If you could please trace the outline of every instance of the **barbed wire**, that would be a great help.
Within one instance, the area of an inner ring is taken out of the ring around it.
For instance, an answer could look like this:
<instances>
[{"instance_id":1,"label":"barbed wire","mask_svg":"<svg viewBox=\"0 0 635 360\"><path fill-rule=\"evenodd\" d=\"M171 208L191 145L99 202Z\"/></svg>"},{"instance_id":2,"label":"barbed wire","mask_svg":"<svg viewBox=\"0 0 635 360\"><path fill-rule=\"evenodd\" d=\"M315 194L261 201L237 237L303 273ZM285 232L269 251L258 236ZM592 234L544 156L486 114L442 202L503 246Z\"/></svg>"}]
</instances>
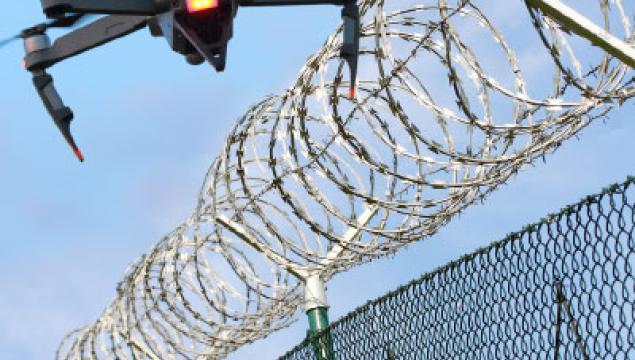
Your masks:
<instances>
[{"instance_id":1,"label":"barbed wire","mask_svg":"<svg viewBox=\"0 0 635 360\"><path fill-rule=\"evenodd\" d=\"M306 62L294 86L279 95L268 97L251 108L235 125L207 175L194 214L130 267L112 303L94 324L68 335L58 350L57 359L220 359L238 348L291 324L302 301L302 281L316 274L325 280L351 267L393 253L404 246L430 236L462 210L487 195L525 165L541 158L595 120L603 117L635 94L630 68L561 29L558 24L520 3L481 7L478 1L362 0L360 4L364 19L357 98L349 99L344 62L338 57L341 44L341 28L327 40L323 48ZM600 1L592 13L607 29L633 43L632 4ZM539 36L533 45L527 43L527 29L533 25ZM519 27L520 18L532 20Z\"/></svg>"}]
</instances>

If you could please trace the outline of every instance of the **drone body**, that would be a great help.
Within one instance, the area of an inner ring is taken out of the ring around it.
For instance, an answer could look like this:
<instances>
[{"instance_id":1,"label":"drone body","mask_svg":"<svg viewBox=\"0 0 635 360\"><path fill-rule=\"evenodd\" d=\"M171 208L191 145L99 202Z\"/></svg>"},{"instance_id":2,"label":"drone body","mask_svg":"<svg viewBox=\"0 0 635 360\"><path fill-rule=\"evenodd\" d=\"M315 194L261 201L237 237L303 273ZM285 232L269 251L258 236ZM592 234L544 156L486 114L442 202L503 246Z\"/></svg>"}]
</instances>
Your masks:
<instances>
[{"instance_id":1,"label":"drone body","mask_svg":"<svg viewBox=\"0 0 635 360\"><path fill-rule=\"evenodd\" d=\"M306 5L329 4L343 6L342 15L344 22L344 39L341 56L349 65L351 73L351 96L354 96L360 33L360 22L359 9L355 0L126 0L41 0L44 13L53 20L24 30L12 39L23 38L25 51L24 67L33 74L33 82L49 114L69 145L80 161L85 160L69 129L74 114L63 102L56 90L51 76L45 70L59 62L135 32L147 26L153 36L163 36L174 51L183 55L190 64L197 65L206 61L218 71L224 71L226 64L228 43L233 35L233 22L240 7ZM72 31L52 43L46 33L49 28L65 28L74 26L87 14L107 15L87 25Z\"/></svg>"}]
</instances>

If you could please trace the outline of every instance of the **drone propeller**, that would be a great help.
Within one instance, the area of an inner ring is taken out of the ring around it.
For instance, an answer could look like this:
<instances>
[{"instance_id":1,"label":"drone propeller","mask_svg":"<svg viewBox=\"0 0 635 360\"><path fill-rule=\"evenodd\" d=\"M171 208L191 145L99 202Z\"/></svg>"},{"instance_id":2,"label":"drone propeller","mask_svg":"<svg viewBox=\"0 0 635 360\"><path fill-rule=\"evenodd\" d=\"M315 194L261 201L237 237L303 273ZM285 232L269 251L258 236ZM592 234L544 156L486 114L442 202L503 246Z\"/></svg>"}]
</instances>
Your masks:
<instances>
[{"instance_id":1,"label":"drone propeller","mask_svg":"<svg viewBox=\"0 0 635 360\"><path fill-rule=\"evenodd\" d=\"M21 34L19 34L6 39L0 41L0 48L4 47L15 41L20 39L21 38Z\"/></svg>"},{"instance_id":2,"label":"drone propeller","mask_svg":"<svg viewBox=\"0 0 635 360\"><path fill-rule=\"evenodd\" d=\"M89 16L84 14L74 14L46 22L24 29L18 34L0 41L0 48L4 47L19 39L24 39L30 36L44 33L51 28L72 28L80 25L93 16Z\"/></svg>"},{"instance_id":3,"label":"drone propeller","mask_svg":"<svg viewBox=\"0 0 635 360\"><path fill-rule=\"evenodd\" d=\"M70 124L73 118L73 114L70 108L66 107L62 101L54 86L52 77L46 73L43 69L32 71L33 77L33 81L38 93L51 117L61 133L79 160L83 162L84 158L81 152L77 146L70 132ZM75 14L46 22L24 29L19 34L4 40L0 41L0 48L5 46L17 40L23 39L25 42L25 48L28 57L30 52L42 50L41 43L31 42L30 38L46 38L46 43L48 43L47 30L53 28L72 28L79 25L89 17L82 14Z\"/></svg>"},{"instance_id":4,"label":"drone propeller","mask_svg":"<svg viewBox=\"0 0 635 360\"><path fill-rule=\"evenodd\" d=\"M75 14L62 17L58 19L53 20L30 27L25 29L21 31L20 37L24 38L36 34L41 34L45 32L51 28L73 28L80 25L89 18L94 16L88 16L84 14ZM83 19L85 21L79 21Z\"/></svg>"}]
</instances>

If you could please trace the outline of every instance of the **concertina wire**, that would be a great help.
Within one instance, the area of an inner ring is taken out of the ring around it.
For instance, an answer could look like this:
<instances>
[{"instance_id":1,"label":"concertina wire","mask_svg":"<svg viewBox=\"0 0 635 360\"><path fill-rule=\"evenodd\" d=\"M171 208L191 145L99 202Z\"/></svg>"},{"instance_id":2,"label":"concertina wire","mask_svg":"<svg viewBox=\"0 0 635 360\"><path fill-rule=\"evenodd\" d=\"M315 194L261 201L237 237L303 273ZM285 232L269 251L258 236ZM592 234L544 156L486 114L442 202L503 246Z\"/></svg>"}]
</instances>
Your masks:
<instances>
[{"instance_id":1,"label":"concertina wire","mask_svg":"<svg viewBox=\"0 0 635 360\"><path fill-rule=\"evenodd\" d=\"M595 120L601 119L635 95L631 68L561 28L559 24L520 1L491 2L462 0L361 0L363 22L357 97L349 98L345 63L339 58L342 28L329 37L321 50L309 58L292 87L251 107L237 122L209 170L193 215L129 267L114 299L94 324L70 333L55 354L60 359L218 359L293 322L303 301L303 282L311 275L326 280L352 267L394 253L406 245L427 238L472 203L481 200L524 166L544 157ZM633 3L599 0L582 11L617 36L634 43L631 13L635 13Z\"/></svg>"}]
</instances>

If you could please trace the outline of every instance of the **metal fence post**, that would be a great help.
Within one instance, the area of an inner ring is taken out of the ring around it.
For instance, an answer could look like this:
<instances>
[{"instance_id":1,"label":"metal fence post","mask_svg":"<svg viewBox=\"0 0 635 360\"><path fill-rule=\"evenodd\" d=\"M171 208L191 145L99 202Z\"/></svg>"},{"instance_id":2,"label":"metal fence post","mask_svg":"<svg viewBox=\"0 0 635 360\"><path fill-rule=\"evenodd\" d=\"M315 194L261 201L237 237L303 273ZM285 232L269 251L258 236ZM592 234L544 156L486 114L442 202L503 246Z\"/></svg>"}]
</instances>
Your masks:
<instances>
[{"instance_id":1,"label":"metal fence post","mask_svg":"<svg viewBox=\"0 0 635 360\"><path fill-rule=\"evenodd\" d=\"M326 332L329 325L328 310L328 306L325 289L325 285L319 275L313 275L306 279L305 292L306 312L309 324L308 337L314 339L313 346L317 360L333 360L334 356L333 345L330 333Z\"/></svg>"}]
</instances>

